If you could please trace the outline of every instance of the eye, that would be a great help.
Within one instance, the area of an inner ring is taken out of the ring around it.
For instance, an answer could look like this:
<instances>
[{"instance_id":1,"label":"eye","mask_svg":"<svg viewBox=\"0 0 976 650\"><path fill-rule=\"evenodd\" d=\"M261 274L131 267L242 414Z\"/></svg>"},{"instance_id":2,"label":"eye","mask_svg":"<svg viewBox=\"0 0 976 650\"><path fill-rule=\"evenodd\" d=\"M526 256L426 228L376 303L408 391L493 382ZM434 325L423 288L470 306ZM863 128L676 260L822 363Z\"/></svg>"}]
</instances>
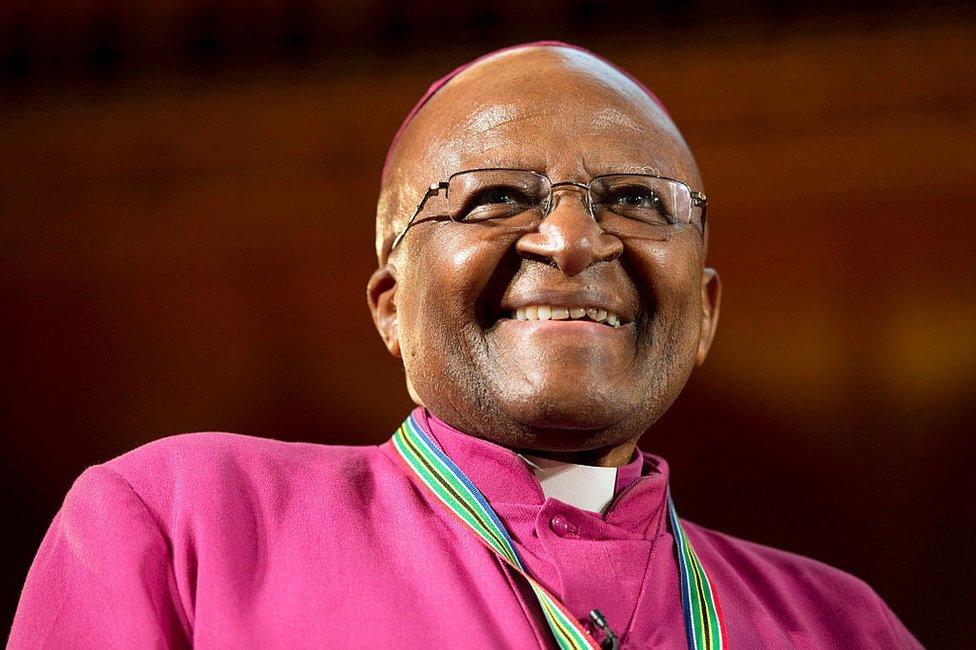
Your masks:
<instances>
[{"instance_id":1,"label":"eye","mask_svg":"<svg viewBox=\"0 0 976 650\"><path fill-rule=\"evenodd\" d=\"M517 187L504 185L494 185L489 187L480 188L466 196L463 201L463 208L460 212L462 216L460 220L479 220L501 218L512 216L524 211L532 205L533 201L523 189Z\"/></svg>"},{"instance_id":2,"label":"eye","mask_svg":"<svg viewBox=\"0 0 976 650\"><path fill-rule=\"evenodd\" d=\"M618 215L653 225L667 225L673 223L671 206L656 188L649 186L649 182L629 181L615 183L607 187L598 187L597 191L598 195L595 203L607 210Z\"/></svg>"},{"instance_id":3,"label":"eye","mask_svg":"<svg viewBox=\"0 0 976 650\"><path fill-rule=\"evenodd\" d=\"M470 203L472 207L481 206L489 206L501 204L523 204L525 201L525 196L516 189L509 187L499 186L484 189L479 192L471 199Z\"/></svg>"},{"instance_id":4,"label":"eye","mask_svg":"<svg viewBox=\"0 0 976 650\"><path fill-rule=\"evenodd\" d=\"M638 187L632 187L628 188L621 188L614 191L610 203L619 206L629 208L654 209L659 211L663 211L663 203L659 195L655 192L646 188Z\"/></svg>"}]
</instances>

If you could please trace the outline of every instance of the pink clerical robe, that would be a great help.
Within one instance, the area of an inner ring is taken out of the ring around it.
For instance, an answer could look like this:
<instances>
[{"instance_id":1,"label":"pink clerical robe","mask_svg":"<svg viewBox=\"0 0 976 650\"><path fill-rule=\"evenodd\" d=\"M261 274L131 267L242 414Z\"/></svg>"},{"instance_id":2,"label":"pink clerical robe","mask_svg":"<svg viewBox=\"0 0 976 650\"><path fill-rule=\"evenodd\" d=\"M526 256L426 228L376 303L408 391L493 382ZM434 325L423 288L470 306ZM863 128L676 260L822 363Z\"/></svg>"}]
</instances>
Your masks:
<instances>
[{"instance_id":1,"label":"pink clerical robe","mask_svg":"<svg viewBox=\"0 0 976 650\"><path fill-rule=\"evenodd\" d=\"M283 442L223 433L199 433L161 439L83 473L71 489L45 537L28 576L9 641L10 648L332 648L546 648L555 646L531 592L486 547L411 480L389 443L369 448ZM510 532L528 569L582 621L593 608L601 609L626 648L686 648L673 542L666 516L667 463L644 453L622 473L615 499L604 517L545 497L528 465L511 450L458 432L419 408L416 419L484 494ZM918 643L868 585L849 575L809 559L722 535L686 521L685 530L715 586L723 606L729 648L917 648Z\"/></svg>"}]
</instances>

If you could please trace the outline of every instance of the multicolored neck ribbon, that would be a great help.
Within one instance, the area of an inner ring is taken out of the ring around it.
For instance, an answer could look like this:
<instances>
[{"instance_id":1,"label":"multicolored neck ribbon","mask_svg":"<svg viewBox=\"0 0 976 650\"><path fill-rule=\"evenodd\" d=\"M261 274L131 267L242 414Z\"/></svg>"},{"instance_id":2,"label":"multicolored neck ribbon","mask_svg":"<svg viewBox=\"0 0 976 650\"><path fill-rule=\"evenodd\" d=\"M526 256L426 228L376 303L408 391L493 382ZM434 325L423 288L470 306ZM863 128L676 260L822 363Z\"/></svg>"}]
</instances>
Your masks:
<instances>
[{"instance_id":1,"label":"multicolored neck ribbon","mask_svg":"<svg viewBox=\"0 0 976 650\"><path fill-rule=\"evenodd\" d=\"M430 438L410 414L392 437L393 446L408 471L426 490L479 539L528 582L538 601L555 640L562 650L598 650L602 647L558 599L527 572L508 532L482 494L464 473ZM669 493L668 498L669 520L675 541L681 584L681 594L689 648L695 650L722 650L725 646L725 631L717 596L682 527Z\"/></svg>"}]
</instances>

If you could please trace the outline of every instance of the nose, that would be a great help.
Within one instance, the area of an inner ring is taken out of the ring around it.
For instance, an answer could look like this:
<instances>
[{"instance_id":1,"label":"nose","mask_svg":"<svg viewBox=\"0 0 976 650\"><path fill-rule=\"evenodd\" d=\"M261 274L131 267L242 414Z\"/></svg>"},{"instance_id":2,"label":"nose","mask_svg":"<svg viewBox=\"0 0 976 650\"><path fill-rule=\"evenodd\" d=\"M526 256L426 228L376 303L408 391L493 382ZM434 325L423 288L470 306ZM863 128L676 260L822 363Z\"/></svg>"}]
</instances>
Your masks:
<instances>
[{"instance_id":1,"label":"nose","mask_svg":"<svg viewBox=\"0 0 976 650\"><path fill-rule=\"evenodd\" d=\"M591 215L586 203L586 190L574 185L553 188L552 206L549 213L543 220L537 230L521 237L515 246L520 254L540 257L550 260L566 275L572 277L598 262L611 260L620 256L623 250L623 244L617 237L604 233Z\"/></svg>"}]
</instances>

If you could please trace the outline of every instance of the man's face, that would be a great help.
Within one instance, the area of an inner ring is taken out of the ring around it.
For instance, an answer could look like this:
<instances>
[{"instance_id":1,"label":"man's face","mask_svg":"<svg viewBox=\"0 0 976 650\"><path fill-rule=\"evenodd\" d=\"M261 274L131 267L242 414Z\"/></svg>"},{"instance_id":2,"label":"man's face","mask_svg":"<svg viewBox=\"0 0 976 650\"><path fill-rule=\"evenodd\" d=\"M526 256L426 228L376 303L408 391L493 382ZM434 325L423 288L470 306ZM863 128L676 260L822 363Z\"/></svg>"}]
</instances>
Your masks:
<instances>
[{"instance_id":1,"label":"man's face","mask_svg":"<svg viewBox=\"0 0 976 650\"><path fill-rule=\"evenodd\" d=\"M371 282L370 296L380 329L392 352L400 354L415 397L444 420L467 432L512 447L552 451L598 449L636 438L672 404L696 363L703 360L713 333L718 297L717 279L710 269L703 273L704 241L698 229L686 228L665 239L618 237L603 231L586 210L584 193L573 188L555 191L552 211L535 229L514 231L485 224L426 221L413 226L390 257L385 282ZM545 48L509 52L469 68L436 94L410 125L396 152L397 181L406 195L418 201L427 186L462 170L493 167L528 169L543 173L553 180L583 183L600 174L652 169L703 190L694 160L671 121L631 82L602 62L572 50ZM619 326L585 320L517 320L516 311L533 307L604 310L619 316ZM429 201L420 218L444 212L443 192ZM395 227L400 228L415 206L402 205Z\"/></svg>"}]
</instances>

